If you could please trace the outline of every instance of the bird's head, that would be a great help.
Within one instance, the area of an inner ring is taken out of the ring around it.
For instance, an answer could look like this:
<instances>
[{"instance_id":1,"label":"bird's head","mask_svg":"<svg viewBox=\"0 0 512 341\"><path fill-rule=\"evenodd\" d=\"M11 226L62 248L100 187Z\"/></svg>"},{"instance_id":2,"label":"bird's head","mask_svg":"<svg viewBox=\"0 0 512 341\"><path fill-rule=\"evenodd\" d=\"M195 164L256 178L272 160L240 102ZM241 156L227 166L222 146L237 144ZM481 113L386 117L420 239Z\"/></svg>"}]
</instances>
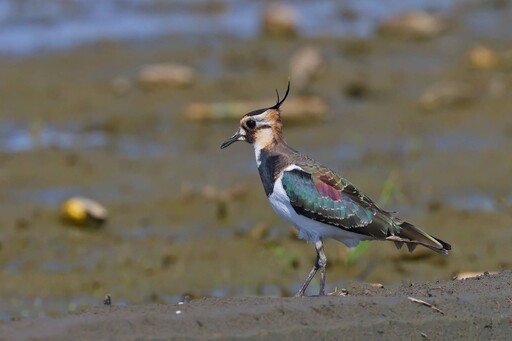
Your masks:
<instances>
[{"instance_id":1,"label":"bird's head","mask_svg":"<svg viewBox=\"0 0 512 341\"><path fill-rule=\"evenodd\" d=\"M257 110L250 112L243 116L240 122L240 127L237 132L221 145L221 149L225 148L237 141L245 141L253 145L259 149L264 148L270 144L282 138L282 126L280 114L280 106L286 99L289 93L290 87L290 82L288 82L288 86L284 97L280 100L279 94L276 88L277 100L276 104L271 107Z\"/></svg>"}]
</instances>

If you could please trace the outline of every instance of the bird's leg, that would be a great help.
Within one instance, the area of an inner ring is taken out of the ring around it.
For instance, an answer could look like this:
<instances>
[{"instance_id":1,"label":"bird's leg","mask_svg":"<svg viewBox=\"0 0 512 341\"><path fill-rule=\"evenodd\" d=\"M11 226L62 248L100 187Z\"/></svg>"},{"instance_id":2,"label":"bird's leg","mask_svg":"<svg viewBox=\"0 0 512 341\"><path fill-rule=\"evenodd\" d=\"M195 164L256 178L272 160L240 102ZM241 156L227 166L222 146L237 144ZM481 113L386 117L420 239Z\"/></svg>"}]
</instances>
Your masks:
<instances>
[{"instance_id":1,"label":"bird's leg","mask_svg":"<svg viewBox=\"0 0 512 341\"><path fill-rule=\"evenodd\" d=\"M305 292L311 281L315 275L319 268L321 271L320 290L319 295L325 295L324 289L325 283L326 264L327 260L323 248L323 243L321 239L315 243L315 248L317 252L317 256L314 267L312 269L304 282L299 290L295 296L300 297L304 296Z\"/></svg>"},{"instance_id":2,"label":"bird's leg","mask_svg":"<svg viewBox=\"0 0 512 341\"><path fill-rule=\"evenodd\" d=\"M309 285L312 279L315 275L319 267L317 266L319 257L317 254L317 261L315 261L315 264L311 271L297 293L296 293L295 297L300 297L304 296L305 291Z\"/></svg>"},{"instance_id":3,"label":"bird's leg","mask_svg":"<svg viewBox=\"0 0 512 341\"><path fill-rule=\"evenodd\" d=\"M319 267L321 271L319 296L324 296L325 294L325 289L324 291L325 286L326 268L327 260L326 256L324 252L323 244L322 240L320 240L315 243L315 247L317 251L318 256L317 259L317 267Z\"/></svg>"}]
</instances>

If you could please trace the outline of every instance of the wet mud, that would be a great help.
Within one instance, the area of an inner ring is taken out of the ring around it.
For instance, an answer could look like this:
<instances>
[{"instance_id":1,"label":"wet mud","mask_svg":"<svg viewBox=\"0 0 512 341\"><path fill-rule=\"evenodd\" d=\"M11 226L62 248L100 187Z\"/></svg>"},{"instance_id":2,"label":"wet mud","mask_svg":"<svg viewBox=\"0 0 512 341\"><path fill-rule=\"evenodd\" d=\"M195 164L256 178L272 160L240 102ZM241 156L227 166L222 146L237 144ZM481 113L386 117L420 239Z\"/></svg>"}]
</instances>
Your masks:
<instances>
[{"instance_id":1,"label":"wet mud","mask_svg":"<svg viewBox=\"0 0 512 341\"><path fill-rule=\"evenodd\" d=\"M298 298L254 297L206 298L166 305L139 305L128 307L109 306L90 308L81 312L58 318L42 318L0 323L0 335L10 335L9 340L65 340L88 339L153 339L157 338L198 339L224 339L233 338L256 339L286 339L309 340L313 338L358 340L369 339L431 340L436 339L482 339L505 340L509 338L511 318L512 274L508 271L497 275L488 275L466 280L442 281L430 284L411 283L381 288L376 288L369 285L353 284L348 286L348 297L333 296Z\"/></svg>"}]
</instances>

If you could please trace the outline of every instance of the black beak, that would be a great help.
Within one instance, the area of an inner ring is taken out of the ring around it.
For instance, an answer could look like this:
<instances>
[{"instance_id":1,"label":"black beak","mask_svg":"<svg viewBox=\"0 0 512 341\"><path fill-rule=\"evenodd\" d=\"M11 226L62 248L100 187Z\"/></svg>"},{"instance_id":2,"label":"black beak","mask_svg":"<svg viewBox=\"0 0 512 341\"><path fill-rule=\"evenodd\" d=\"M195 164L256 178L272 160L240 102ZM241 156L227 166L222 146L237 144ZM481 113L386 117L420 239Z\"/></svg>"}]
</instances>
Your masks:
<instances>
[{"instance_id":1,"label":"black beak","mask_svg":"<svg viewBox=\"0 0 512 341\"><path fill-rule=\"evenodd\" d=\"M237 142L242 135L238 132L237 132L220 146L221 149L223 149L229 146L235 142Z\"/></svg>"}]
</instances>

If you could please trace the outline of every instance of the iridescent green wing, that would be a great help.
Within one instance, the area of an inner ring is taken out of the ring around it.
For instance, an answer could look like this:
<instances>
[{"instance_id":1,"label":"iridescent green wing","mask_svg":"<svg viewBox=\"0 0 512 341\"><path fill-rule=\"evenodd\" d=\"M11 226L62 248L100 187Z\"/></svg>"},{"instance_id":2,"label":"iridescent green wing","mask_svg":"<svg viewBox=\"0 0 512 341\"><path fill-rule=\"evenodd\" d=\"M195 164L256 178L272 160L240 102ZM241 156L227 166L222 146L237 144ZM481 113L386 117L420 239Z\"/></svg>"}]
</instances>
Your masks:
<instances>
[{"instance_id":1,"label":"iridescent green wing","mask_svg":"<svg viewBox=\"0 0 512 341\"><path fill-rule=\"evenodd\" d=\"M445 254L452 248L448 243L431 236L415 226L398 218L376 206L374 202L346 180L338 176L327 168L314 164L298 165L302 168L284 172L282 178L282 184L290 200L292 206L297 213L314 220L377 239L393 240L399 248L403 243L407 243L410 251L414 250L416 244L421 244L437 252Z\"/></svg>"},{"instance_id":2,"label":"iridescent green wing","mask_svg":"<svg viewBox=\"0 0 512 341\"><path fill-rule=\"evenodd\" d=\"M357 229L370 225L376 212L376 208L372 201L358 192L352 184L327 169L318 167L308 166L301 166L302 170L296 169L284 172L281 180L284 188L290 200L292 206L296 212L311 219L348 230ZM356 231L360 233L364 233L364 231Z\"/></svg>"}]
</instances>

